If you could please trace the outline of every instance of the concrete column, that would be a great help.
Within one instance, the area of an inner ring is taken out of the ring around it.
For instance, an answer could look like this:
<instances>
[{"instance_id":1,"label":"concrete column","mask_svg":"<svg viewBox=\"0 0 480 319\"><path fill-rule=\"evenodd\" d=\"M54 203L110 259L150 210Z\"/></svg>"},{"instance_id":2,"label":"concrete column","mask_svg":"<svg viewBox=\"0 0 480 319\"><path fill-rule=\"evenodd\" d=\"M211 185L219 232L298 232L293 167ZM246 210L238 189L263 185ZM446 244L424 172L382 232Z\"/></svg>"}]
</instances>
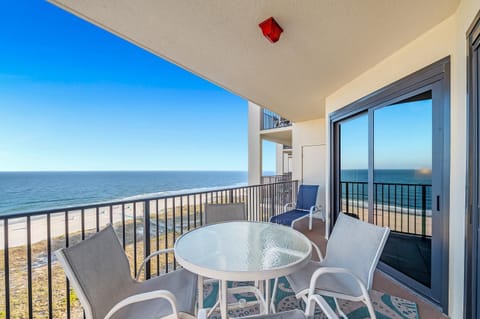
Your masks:
<instances>
[{"instance_id":1,"label":"concrete column","mask_svg":"<svg viewBox=\"0 0 480 319\"><path fill-rule=\"evenodd\" d=\"M248 102L248 121L249 125L248 130L248 184L253 185L260 184L262 172L262 143L260 135L261 107L251 102Z\"/></svg>"},{"instance_id":2,"label":"concrete column","mask_svg":"<svg viewBox=\"0 0 480 319\"><path fill-rule=\"evenodd\" d=\"M284 169L284 160L283 145L281 144L276 144L276 175L280 175L284 174L284 170L288 170L288 168L286 166Z\"/></svg>"}]
</instances>

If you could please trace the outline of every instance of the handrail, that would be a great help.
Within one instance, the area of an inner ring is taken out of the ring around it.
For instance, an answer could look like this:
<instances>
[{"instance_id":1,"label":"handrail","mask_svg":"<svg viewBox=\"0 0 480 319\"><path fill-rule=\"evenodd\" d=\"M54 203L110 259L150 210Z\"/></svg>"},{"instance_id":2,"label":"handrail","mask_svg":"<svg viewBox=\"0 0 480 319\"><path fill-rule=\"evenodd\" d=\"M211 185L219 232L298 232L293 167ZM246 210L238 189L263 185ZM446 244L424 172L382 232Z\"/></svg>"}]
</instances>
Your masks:
<instances>
[{"instance_id":1,"label":"handrail","mask_svg":"<svg viewBox=\"0 0 480 319\"><path fill-rule=\"evenodd\" d=\"M112 206L116 206L130 203L146 201L169 199L180 196L197 195L202 195L210 193L213 191L225 191L236 190L248 187L256 187L271 184L282 184L291 182L291 180L283 181L265 184L259 184L225 188L220 187L218 188L210 188L203 191L190 193L188 192L181 192L173 194L157 196L148 196L135 198L110 201L105 201L88 204L67 206L54 207L40 210L30 210L18 213L8 213L0 215L0 220L8 218L9 219L31 216L42 215L67 211L75 211L83 209L92 209L97 207Z\"/></svg>"}]
</instances>

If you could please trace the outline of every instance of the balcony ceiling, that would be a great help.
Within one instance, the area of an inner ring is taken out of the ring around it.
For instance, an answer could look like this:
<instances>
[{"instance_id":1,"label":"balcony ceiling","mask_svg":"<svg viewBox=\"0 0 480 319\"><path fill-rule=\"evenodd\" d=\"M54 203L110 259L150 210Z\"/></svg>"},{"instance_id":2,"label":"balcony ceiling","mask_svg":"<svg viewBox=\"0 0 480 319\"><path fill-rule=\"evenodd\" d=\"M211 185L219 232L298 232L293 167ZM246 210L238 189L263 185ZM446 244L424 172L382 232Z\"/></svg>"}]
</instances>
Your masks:
<instances>
[{"instance_id":1,"label":"balcony ceiling","mask_svg":"<svg viewBox=\"0 0 480 319\"><path fill-rule=\"evenodd\" d=\"M455 12L459 0L243 0L72 0L49 0L53 3L141 47L233 92L269 109L293 121L298 121L324 117L324 98ZM261 34L258 23L273 15L284 30L279 42L271 45Z\"/></svg>"},{"instance_id":2,"label":"balcony ceiling","mask_svg":"<svg viewBox=\"0 0 480 319\"><path fill-rule=\"evenodd\" d=\"M272 142L280 144L290 146L291 148L292 144L292 127L291 126L287 127L264 130L260 131L260 135L262 139Z\"/></svg>"}]
</instances>

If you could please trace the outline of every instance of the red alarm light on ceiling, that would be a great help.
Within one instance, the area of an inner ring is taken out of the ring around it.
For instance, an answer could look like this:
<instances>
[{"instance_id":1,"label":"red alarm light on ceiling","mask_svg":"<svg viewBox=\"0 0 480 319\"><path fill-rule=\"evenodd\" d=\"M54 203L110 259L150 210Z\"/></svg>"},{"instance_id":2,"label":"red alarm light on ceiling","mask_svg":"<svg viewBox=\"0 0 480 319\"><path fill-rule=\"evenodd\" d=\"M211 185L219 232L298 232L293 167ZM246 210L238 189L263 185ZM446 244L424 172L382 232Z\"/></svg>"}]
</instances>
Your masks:
<instances>
[{"instance_id":1,"label":"red alarm light on ceiling","mask_svg":"<svg viewBox=\"0 0 480 319\"><path fill-rule=\"evenodd\" d=\"M273 17L270 17L264 21L259 24L259 26L261 29L264 36L272 43L274 43L278 41L283 30Z\"/></svg>"}]
</instances>

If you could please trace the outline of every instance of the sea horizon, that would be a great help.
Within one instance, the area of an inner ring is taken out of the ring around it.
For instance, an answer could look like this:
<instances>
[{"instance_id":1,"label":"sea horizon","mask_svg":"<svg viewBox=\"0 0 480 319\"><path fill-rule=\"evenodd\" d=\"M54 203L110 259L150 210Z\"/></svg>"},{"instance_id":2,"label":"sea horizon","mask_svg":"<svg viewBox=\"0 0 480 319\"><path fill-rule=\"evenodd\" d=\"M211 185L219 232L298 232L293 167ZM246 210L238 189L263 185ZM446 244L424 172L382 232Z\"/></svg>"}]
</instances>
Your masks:
<instances>
[{"instance_id":1,"label":"sea horizon","mask_svg":"<svg viewBox=\"0 0 480 319\"><path fill-rule=\"evenodd\" d=\"M198 192L217 189L238 187L248 185L248 172L240 170L93 170L76 170L74 171L0 171L0 215L39 211L66 207L70 207L108 202L140 199Z\"/></svg>"}]
</instances>

